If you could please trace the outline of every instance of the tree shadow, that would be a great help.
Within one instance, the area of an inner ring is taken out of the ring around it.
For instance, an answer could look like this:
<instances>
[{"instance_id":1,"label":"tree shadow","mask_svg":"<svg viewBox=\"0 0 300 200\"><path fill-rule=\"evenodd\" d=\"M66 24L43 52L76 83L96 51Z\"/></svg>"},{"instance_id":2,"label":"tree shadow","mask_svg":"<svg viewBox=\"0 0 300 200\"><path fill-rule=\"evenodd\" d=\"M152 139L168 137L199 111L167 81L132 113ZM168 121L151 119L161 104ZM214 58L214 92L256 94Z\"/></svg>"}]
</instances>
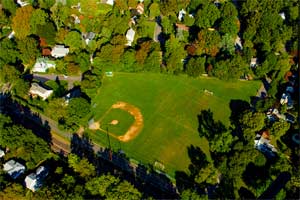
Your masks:
<instances>
[{"instance_id":1,"label":"tree shadow","mask_svg":"<svg viewBox=\"0 0 300 200\"><path fill-rule=\"evenodd\" d=\"M43 120L39 113L32 112L29 107L22 105L10 97L7 97L5 101L4 111L7 115L11 117L11 118L15 124L19 124L26 128L26 129L30 129L35 135L41 138L45 141L50 145L52 144L52 141L51 128L48 121L47 120Z\"/></svg>"},{"instance_id":2,"label":"tree shadow","mask_svg":"<svg viewBox=\"0 0 300 200\"><path fill-rule=\"evenodd\" d=\"M74 133L71 140L71 153L73 153L80 157L81 158L87 158L92 163L95 157L95 154L93 149L93 145L91 140L88 135L89 134L84 133L81 138L78 134Z\"/></svg>"},{"instance_id":3,"label":"tree shadow","mask_svg":"<svg viewBox=\"0 0 300 200\"><path fill-rule=\"evenodd\" d=\"M230 119L231 123L237 125L237 123L239 119L241 114L245 111L250 109L250 105L247 101L235 99L231 100L230 101L229 106L231 110L231 114Z\"/></svg>"},{"instance_id":4,"label":"tree shadow","mask_svg":"<svg viewBox=\"0 0 300 200\"><path fill-rule=\"evenodd\" d=\"M227 130L223 123L219 121L215 121L213 118L213 114L211 110L209 109L207 110L202 110L200 114L196 117L198 117L199 127L198 125L198 130L200 137L201 137L205 136L208 140L213 138L214 135L220 133L224 132Z\"/></svg>"}]
</instances>

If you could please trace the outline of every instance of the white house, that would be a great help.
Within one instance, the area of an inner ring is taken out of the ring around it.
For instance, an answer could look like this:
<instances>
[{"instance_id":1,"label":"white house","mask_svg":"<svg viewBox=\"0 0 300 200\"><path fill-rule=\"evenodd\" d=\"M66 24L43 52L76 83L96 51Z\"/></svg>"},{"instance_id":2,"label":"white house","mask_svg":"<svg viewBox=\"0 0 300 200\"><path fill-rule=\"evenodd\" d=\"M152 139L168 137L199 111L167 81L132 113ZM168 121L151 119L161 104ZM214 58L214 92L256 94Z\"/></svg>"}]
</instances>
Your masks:
<instances>
[{"instance_id":1,"label":"white house","mask_svg":"<svg viewBox=\"0 0 300 200\"><path fill-rule=\"evenodd\" d=\"M36 95L40 96L43 100L46 100L53 92L53 90L49 90L44 88L43 87L36 83L32 83L31 87L29 91L30 94L32 95Z\"/></svg>"},{"instance_id":2,"label":"white house","mask_svg":"<svg viewBox=\"0 0 300 200\"><path fill-rule=\"evenodd\" d=\"M186 10L185 12L182 8L179 12L178 16L178 20L181 21L183 20L185 15L186 15Z\"/></svg>"},{"instance_id":3,"label":"white house","mask_svg":"<svg viewBox=\"0 0 300 200\"><path fill-rule=\"evenodd\" d=\"M135 32L131 27L127 32L126 34L127 44L125 45L130 46L131 46L133 41L134 41Z\"/></svg>"},{"instance_id":4,"label":"white house","mask_svg":"<svg viewBox=\"0 0 300 200\"><path fill-rule=\"evenodd\" d=\"M110 5L113 6L114 4L114 0L102 0L101 3L105 3Z\"/></svg>"},{"instance_id":5,"label":"white house","mask_svg":"<svg viewBox=\"0 0 300 200\"><path fill-rule=\"evenodd\" d=\"M284 21L286 19L285 14L286 13L282 12L278 14L280 15L280 16Z\"/></svg>"},{"instance_id":6,"label":"white house","mask_svg":"<svg viewBox=\"0 0 300 200\"><path fill-rule=\"evenodd\" d=\"M17 4L21 6L22 7L23 7L29 4L29 2L20 0L17 0Z\"/></svg>"},{"instance_id":7,"label":"white house","mask_svg":"<svg viewBox=\"0 0 300 200\"><path fill-rule=\"evenodd\" d=\"M3 170L7 172L13 179L15 179L21 175L25 170L25 166L24 166L21 164L13 160L11 160L7 162L3 165Z\"/></svg>"},{"instance_id":8,"label":"white house","mask_svg":"<svg viewBox=\"0 0 300 200\"><path fill-rule=\"evenodd\" d=\"M51 68L55 68L55 62L53 61L51 61L47 58L37 58L36 62L32 70L32 72L46 72L47 70L47 69Z\"/></svg>"},{"instance_id":9,"label":"white house","mask_svg":"<svg viewBox=\"0 0 300 200\"><path fill-rule=\"evenodd\" d=\"M56 46L52 49L51 54L53 57L58 58L66 56L69 52L69 48L65 48L64 45L54 45Z\"/></svg>"},{"instance_id":10,"label":"white house","mask_svg":"<svg viewBox=\"0 0 300 200\"><path fill-rule=\"evenodd\" d=\"M0 158L1 158L5 156L5 152L1 149L0 150Z\"/></svg>"},{"instance_id":11,"label":"white house","mask_svg":"<svg viewBox=\"0 0 300 200\"><path fill-rule=\"evenodd\" d=\"M24 181L26 187L34 192L38 190L42 185L42 182L47 175L48 175L48 170L43 166L39 166L41 167L37 168L36 173L32 173L27 176L26 177Z\"/></svg>"},{"instance_id":12,"label":"white house","mask_svg":"<svg viewBox=\"0 0 300 200\"><path fill-rule=\"evenodd\" d=\"M9 40L10 39L14 38L15 32L13 30L8 36Z\"/></svg>"}]
</instances>

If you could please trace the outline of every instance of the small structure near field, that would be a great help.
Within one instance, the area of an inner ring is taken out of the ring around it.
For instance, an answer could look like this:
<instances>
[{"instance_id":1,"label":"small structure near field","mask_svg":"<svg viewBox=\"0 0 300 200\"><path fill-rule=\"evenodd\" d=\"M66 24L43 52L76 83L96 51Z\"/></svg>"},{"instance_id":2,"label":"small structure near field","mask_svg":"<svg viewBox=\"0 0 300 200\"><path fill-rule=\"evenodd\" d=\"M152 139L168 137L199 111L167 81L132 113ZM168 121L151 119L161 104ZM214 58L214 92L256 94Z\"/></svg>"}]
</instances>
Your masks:
<instances>
[{"instance_id":1,"label":"small structure near field","mask_svg":"<svg viewBox=\"0 0 300 200\"><path fill-rule=\"evenodd\" d=\"M213 95L213 92L206 89L205 88L204 93L209 95Z\"/></svg>"},{"instance_id":2,"label":"small structure near field","mask_svg":"<svg viewBox=\"0 0 300 200\"><path fill-rule=\"evenodd\" d=\"M11 160L7 162L3 165L3 170L6 172L14 179L18 178L21 174L23 174L25 170L25 166L19 163L14 160Z\"/></svg>"},{"instance_id":3,"label":"small structure near field","mask_svg":"<svg viewBox=\"0 0 300 200\"><path fill-rule=\"evenodd\" d=\"M105 75L108 77L113 77L113 72L111 71L107 72L105 72Z\"/></svg>"},{"instance_id":4,"label":"small structure near field","mask_svg":"<svg viewBox=\"0 0 300 200\"><path fill-rule=\"evenodd\" d=\"M36 83L32 83L31 87L29 91L30 94L34 96L36 95L40 96L43 100L46 100L53 92L53 90L49 90L43 87Z\"/></svg>"}]
</instances>

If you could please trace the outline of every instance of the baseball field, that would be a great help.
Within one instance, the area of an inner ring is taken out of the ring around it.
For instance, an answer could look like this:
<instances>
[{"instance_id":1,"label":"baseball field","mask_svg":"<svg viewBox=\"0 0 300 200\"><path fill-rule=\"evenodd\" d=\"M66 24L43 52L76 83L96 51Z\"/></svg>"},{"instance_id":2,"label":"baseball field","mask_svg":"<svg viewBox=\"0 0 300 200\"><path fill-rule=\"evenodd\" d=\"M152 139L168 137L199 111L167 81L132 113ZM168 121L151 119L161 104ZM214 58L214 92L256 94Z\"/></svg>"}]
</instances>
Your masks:
<instances>
[{"instance_id":1,"label":"baseball field","mask_svg":"<svg viewBox=\"0 0 300 200\"><path fill-rule=\"evenodd\" d=\"M261 82L251 81L243 81L227 82L212 78L208 78L204 77L195 79L184 76L174 76L161 74L143 73L114 73L113 77L105 77L102 86L98 91L96 96L92 101L93 106L91 115L93 119L98 125L96 130L90 130L90 136L93 141L102 145L108 146L106 131L109 132L112 148L116 150L120 148L130 157L144 164L153 164L159 162L165 166L165 170L170 176L174 176L176 170L188 171L188 165L191 163L187 153L187 147L191 145L199 146L209 157L208 143L205 138L200 138L197 130L198 126L198 121L197 116L201 110L209 109L213 112L215 120L219 120L229 127L229 117L231 113L229 106L229 102L234 99L249 101L251 96L255 96Z\"/></svg>"}]
</instances>

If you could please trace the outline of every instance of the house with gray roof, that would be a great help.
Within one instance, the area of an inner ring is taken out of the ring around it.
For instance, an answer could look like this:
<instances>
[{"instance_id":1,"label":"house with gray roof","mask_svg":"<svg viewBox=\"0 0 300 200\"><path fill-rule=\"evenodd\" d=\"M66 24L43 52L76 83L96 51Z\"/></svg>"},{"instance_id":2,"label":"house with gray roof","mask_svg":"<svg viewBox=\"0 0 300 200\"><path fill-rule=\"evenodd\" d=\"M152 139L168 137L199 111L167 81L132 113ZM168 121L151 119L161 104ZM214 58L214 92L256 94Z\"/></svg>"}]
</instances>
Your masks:
<instances>
[{"instance_id":1,"label":"house with gray roof","mask_svg":"<svg viewBox=\"0 0 300 200\"><path fill-rule=\"evenodd\" d=\"M42 185L43 181L46 177L48 174L48 169L47 169L43 166L39 166L41 167L37 168L36 173L32 173L27 176L26 177L24 181L26 187L34 192L38 190Z\"/></svg>"},{"instance_id":2,"label":"house with gray roof","mask_svg":"<svg viewBox=\"0 0 300 200\"><path fill-rule=\"evenodd\" d=\"M52 49L51 54L52 56L56 58L60 58L66 56L69 52L69 48L67 48L63 45L54 45L56 46Z\"/></svg>"},{"instance_id":3,"label":"house with gray roof","mask_svg":"<svg viewBox=\"0 0 300 200\"><path fill-rule=\"evenodd\" d=\"M45 100L53 93L53 90L50 90L43 87L36 83L32 83L29 92L31 95L36 96L36 95L41 97L44 101Z\"/></svg>"},{"instance_id":4,"label":"house with gray roof","mask_svg":"<svg viewBox=\"0 0 300 200\"><path fill-rule=\"evenodd\" d=\"M19 176L25 172L25 166L19 163L14 160L10 160L3 165L3 170L6 172L14 179L18 178Z\"/></svg>"},{"instance_id":5,"label":"house with gray roof","mask_svg":"<svg viewBox=\"0 0 300 200\"><path fill-rule=\"evenodd\" d=\"M92 41L95 37L96 34L93 32L86 32L88 33L84 33L83 32L82 37L87 45L88 45L90 41Z\"/></svg>"}]
</instances>

